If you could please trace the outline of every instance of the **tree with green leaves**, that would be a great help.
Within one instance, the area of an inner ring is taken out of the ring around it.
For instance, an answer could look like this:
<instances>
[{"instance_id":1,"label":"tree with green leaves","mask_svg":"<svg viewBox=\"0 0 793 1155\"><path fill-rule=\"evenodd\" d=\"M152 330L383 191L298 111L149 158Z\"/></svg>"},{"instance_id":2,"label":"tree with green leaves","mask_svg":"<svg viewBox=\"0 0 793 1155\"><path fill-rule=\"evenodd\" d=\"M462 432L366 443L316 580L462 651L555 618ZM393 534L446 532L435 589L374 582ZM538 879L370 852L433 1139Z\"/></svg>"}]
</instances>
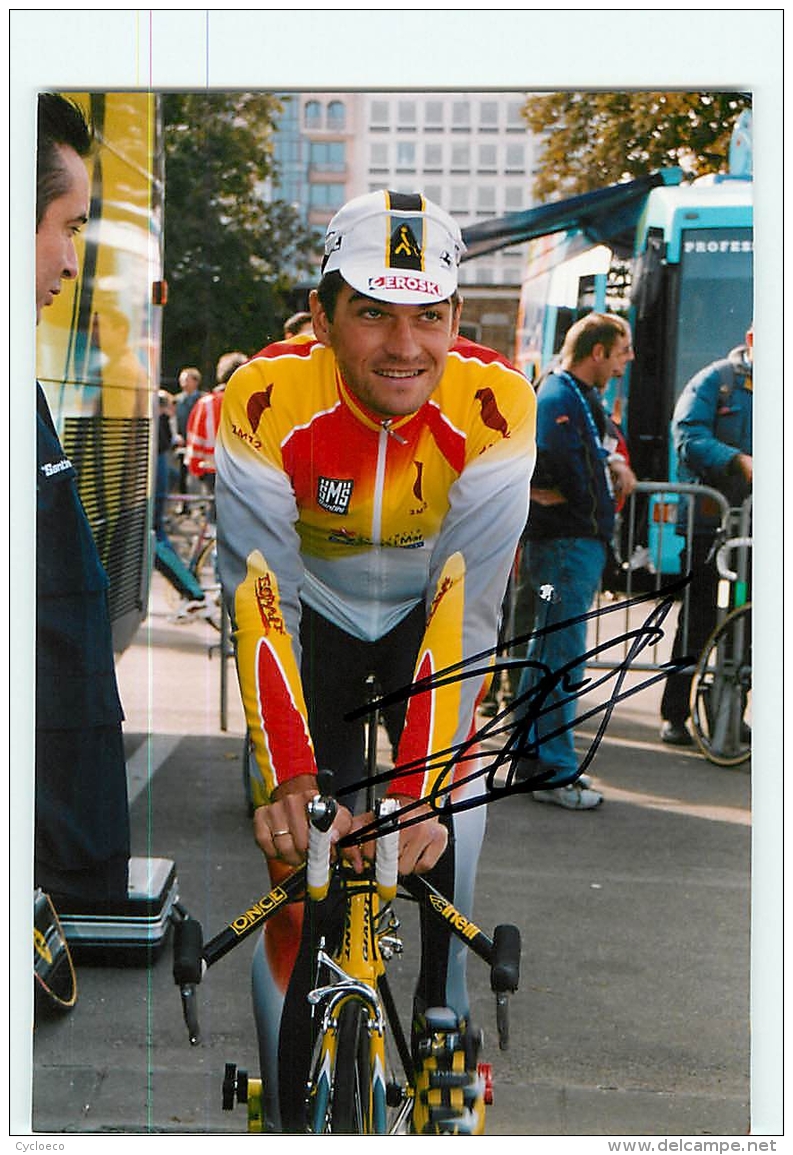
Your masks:
<instances>
[{"instance_id":1,"label":"tree with green leaves","mask_svg":"<svg viewBox=\"0 0 793 1155\"><path fill-rule=\"evenodd\" d=\"M281 105L275 96L265 93L168 93L162 98L165 158L165 272L169 296L163 318L162 365L164 382L173 381L183 365L198 365L210 387L214 382L214 369L219 354L236 349L251 354L282 333L282 322L293 310L289 294L296 281L317 268L316 242L293 206L277 199L263 198L262 189L278 187L273 157L273 129Z\"/></svg>"},{"instance_id":2,"label":"tree with green leaves","mask_svg":"<svg viewBox=\"0 0 793 1155\"><path fill-rule=\"evenodd\" d=\"M751 107L751 97L746 93L722 92L571 91L532 95L523 110L529 129L541 138L538 172L532 191L540 202L576 195L669 167L679 166L692 177L726 170L732 130L741 111Z\"/></svg>"}]
</instances>

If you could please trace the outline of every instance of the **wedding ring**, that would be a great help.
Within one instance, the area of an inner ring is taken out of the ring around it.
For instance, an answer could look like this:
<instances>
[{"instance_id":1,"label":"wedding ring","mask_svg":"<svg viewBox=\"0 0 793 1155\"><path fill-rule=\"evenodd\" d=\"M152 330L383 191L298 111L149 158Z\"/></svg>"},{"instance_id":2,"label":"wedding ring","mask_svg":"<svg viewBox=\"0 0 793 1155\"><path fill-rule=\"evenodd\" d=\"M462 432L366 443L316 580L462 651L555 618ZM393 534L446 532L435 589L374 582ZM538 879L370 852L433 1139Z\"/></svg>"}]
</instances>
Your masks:
<instances>
[{"instance_id":1,"label":"wedding ring","mask_svg":"<svg viewBox=\"0 0 793 1155\"><path fill-rule=\"evenodd\" d=\"M276 831L272 833L271 837L274 839L280 836L287 835L291 833L287 828L286 830Z\"/></svg>"}]
</instances>

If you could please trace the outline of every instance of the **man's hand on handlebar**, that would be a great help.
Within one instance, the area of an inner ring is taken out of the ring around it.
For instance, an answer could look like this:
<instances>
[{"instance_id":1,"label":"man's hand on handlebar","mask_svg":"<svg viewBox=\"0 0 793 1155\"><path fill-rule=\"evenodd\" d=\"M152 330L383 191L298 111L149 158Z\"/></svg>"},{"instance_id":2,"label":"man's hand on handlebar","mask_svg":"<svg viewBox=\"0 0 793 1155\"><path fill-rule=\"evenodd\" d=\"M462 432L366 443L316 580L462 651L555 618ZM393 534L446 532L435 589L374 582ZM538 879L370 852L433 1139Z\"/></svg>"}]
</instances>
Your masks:
<instances>
[{"instance_id":1,"label":"man's hand on handlebar","mask_svg":"<svg viewBox=\"0 0 793 1155\"><path fill-rule=\"evenodd\" d=\"M398 869L400 874L425 873L435 865L445 850L448 838L446 829L439 821L436 812L429 806L411 808L405 816L406 821L420 816L424 819L400 830ZM357 870L361 856L371 861L376 856L376 838L344 852L345 857L350 857ZM374 816L370 813L354 818L352 826L353 832L370 823ZM416 800L408 797L394 796L401 807L413 806ZM350 852L357 851L357 858Z\"/></svg>"},{"instance_id":2,"label":"man's hand on handlebar","mask_svg":"<svg viewBox=\"0 0 793 1155\"><path fill-rule=\"evenodd\" d=\"M305 861L308 849L309 829L306 806L317 794L316 778L310 775L301 775L282 784L274 790L271 803L256 808L253 818L255 839L260 848L268 859L278 859L291 866L299 866ZM340 804L332 826L331 841L333 845L351 829L353 820L350 811Z\"/></svg>"}]
</instances>

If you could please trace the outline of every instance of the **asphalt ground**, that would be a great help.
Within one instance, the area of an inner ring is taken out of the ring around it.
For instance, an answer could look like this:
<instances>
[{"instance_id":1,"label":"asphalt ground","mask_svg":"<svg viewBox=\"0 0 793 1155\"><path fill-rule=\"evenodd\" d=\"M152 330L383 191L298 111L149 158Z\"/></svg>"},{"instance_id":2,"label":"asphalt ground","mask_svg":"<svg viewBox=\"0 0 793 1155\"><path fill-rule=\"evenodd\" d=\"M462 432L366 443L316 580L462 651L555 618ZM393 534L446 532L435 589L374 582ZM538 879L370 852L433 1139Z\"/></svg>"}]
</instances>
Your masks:
<instances>
[{"instance_id":1,"label":"asphalt ground","mask_svg":"<svg viewBox=\"0 0 793 1155\"><path fill-rule=\"evenodd\" d=\"M520 990L512 997L510 1049L499 1052L487 969L472 956L469 967L473 1018L483 1026L495 1083L495 1102L488 1112L488 1134L558 1137L629 1136L746 1136L750 1128L750 765L728 770L711 765L695 751L662 746L657 739L660 684L640 688L649 675L633 673L626 680L634 692L616 705L589 771L605 800L595 811L572 812L518 795L489 804L473 919L488 931L500 921L519 925L523 942ZM245 1109L222 1112L220 1086L227 1060L257 1074L255 1034L250 1011L250 939L209 970L199 990L202 1043L190 1048L171 971L170 942L148 967L78 965L79 1004L68 1015L37 1021L33 1037L32 1130L38 1136L222 1135L223 1142L246 1131ZM243 721L231 664L227 730L220 730L218 635L205 624L173 625L162 579L155 574L150 616L117 667L125 710L134 854L175 860L181 900L211 936L267 889L265 866L253 842L242 783ZM415 927L409 910L405 920L406 952L390 969L398 999L406 1007L415 963ZM576 742L584 755L600 722L600 714L580 726Z\"/></svg>"}]
</instances>

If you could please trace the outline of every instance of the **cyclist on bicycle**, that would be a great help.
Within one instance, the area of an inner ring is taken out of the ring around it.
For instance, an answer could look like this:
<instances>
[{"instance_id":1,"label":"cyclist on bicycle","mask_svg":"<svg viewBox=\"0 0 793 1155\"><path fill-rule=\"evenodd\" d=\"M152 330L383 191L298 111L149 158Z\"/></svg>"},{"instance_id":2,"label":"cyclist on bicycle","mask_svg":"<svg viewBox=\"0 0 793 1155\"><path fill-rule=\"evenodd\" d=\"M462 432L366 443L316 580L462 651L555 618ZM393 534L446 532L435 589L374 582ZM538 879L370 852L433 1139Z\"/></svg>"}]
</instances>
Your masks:
<instances>
[{"instance_id":1,"label":"cyclist on bicycle","mask_svg":"<svg viewBox=\"0 0 793 1155\"><path fill-rule=\"evenodd\" d=\"M233 623L238 676L256 757L254 831L275 883L305 858L308 840L305 803L315 794L317 767L334 770L337 791L361 782L365 768L363 722L344 718L366 702L365 678L373 673L384 695L493 648L508 574L525 520L534 455L534 396L530 385L498 353L457 337L462 303L457 291L457 267L464 248L457 223L423 196L382 191L351 200L328 225L321 282L310 298L315 341L274 343L235 373L226 390L216 451L218 534L221 576ZM397 767L388 791L426 819L401 829L399 870L426 872L463 912L471 913L475 869L484 828L484 806L453 816L436 812L425 800L444 769L427 760L466 741L489 677L485 672L433 687L384 711ZM310 1057L310 1026L305 997L309 951L299 951L301 910L293 907L271 922L254 959L254 999L269 1120L284 1130L299 1130L304 1080ZM425 926L415 1004L415 1027L427 1006L449 1005L463 1021L470 1014L465 982L465 947ZM334 835L342 837L367 822L342 794ZM357 866L374 851L369 844L344 851ZM290 1073L278 1088L277 1069Z\"/></svg>"}]
</instances>

